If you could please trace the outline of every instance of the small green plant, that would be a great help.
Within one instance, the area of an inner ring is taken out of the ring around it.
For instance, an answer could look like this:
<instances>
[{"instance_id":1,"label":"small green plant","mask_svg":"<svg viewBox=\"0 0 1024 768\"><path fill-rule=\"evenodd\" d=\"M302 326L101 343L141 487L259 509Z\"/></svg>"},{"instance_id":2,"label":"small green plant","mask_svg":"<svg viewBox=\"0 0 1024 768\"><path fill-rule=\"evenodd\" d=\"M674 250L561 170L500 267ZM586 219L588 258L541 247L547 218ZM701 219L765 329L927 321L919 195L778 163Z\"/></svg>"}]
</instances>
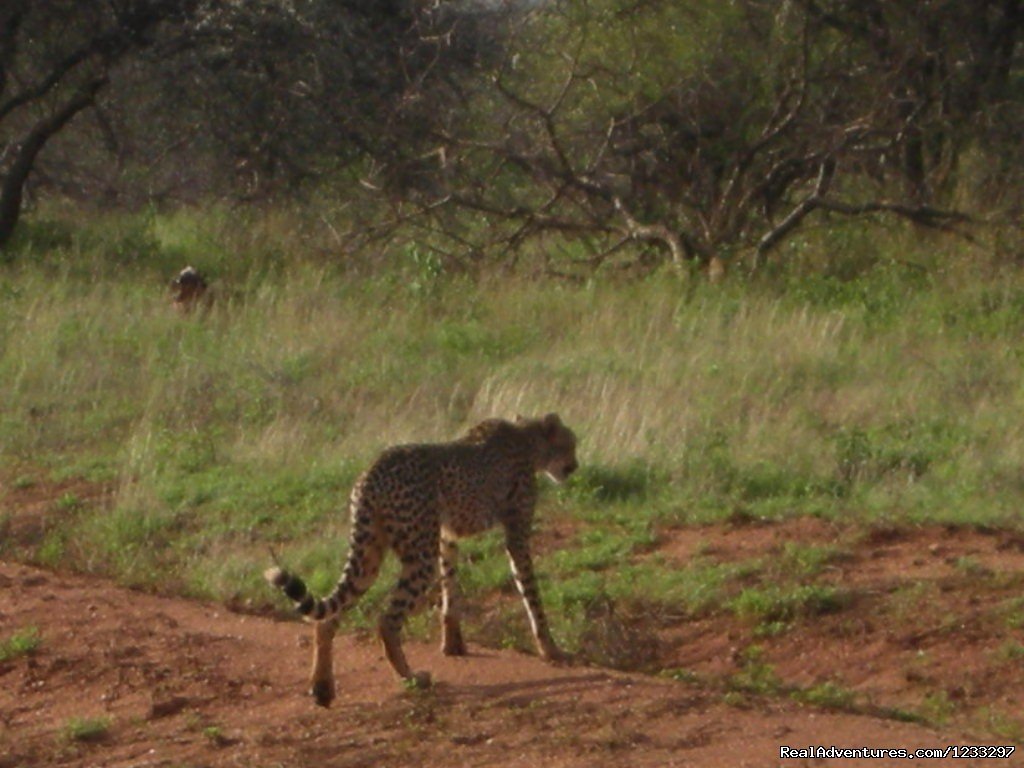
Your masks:
<instances>
[{"instance_id":1,"label":"small green plant","mask_svg":"<svg viewBox=\"0 0 1024 768\"><path fill-rule=\"evenodd\" d=\"M202 733L205 738L213 745L218 747L227 745L229 743L229 739L224 735L222 728L216 725L210 725L203 728Z\"/></svg>"},{"instance_id":2,"label":"small green plant","mask_svg":"<svg viewBox=\"0 0 1024 768\"><path fill-rule=\"evenodd\" d=\"M835 436L836 472L838 480L848 487L868 473L873 455L872 447L868 436L862 429L856 428L842 429Z\"/></svg>"},{"instance_id":3,"label":"small green plant","mask_svg":"<svg viewBox=\"0 0 1024 768\"><path fill-rule=\"evenodd\" d=\"M756 638L762 638L773 637L785 633L794 625L788 621L776 620L763 622L754 627L753 633Z\"/></svg>"},{"instance_id":4,"label":"small green plant","mask_svg":"<svg viewBox=\"0 0 1024 768\"><path fill-rule=\"evenodd\" d=\"M1024 722L992 707L986 707L980 709L976 714L977 719L981 721L985 728L998 737L1007 739L1012 742L1024 745Z\"/></svg>"},{"instance_id":5,"label":"small green plant","mask_svg":"<svg viewBox=\"0 0 1024 768\"><path fill-rule=\"evenodd\" d=\"M928 720L921 713L898 707L871 707L870 712L877 716L901 722L923 724L928 724Z\"/></svg>"},{"instance_id":6,"label":"small green plant","mask_svg":"<svg viewBox=\"0 0 1024 768\"><path fill-rule=\"evenodd\" d=\"M731 690L760 695L773 695L779 693L783 686L772 665L767 663L764 659L764 649L757 645L751 645L742 652L740 660L741 669L729 678L728 685Z\"/></svg>"},{"instance_id":7,"label":"small green plant","mask_svg":"<svg viewBox=\"0 0 1024 768\"><path fill-rule=\"evenodd\" d=\"M836 470L836 478L846 493L856 483L869 483L896 477L915 482L927 474L935 463L945 458L959 437L953 427L940 417L922 422L895 421L867 430L858 427L842 428L834 435Z\"/></svg>"},{"instance_id":8,"label":"small green plant","mask_svg":"<svg viewBox=\"0 0 1024 768\"><path fill-rule=\"evenodd\" d=\"M34 653L40 644L40 638L38 630L35 626L30 626L15 633L0 644L0 662L4 662Z\"/></svg>"},{"instance_id":9,"label":"small green plant","mask_svg":"<svg viewBox=\"0 0 1024 768\"><path fill-rule=\"evenodd\" d=\"M942 725L949 721L956 709L956 705L945 691L939 691L930 693L926 695L922 704L919 708L919 713L928 721L938 725Z\"/></svg>"},{"instance_id":10,"label":"small green plant","mask_svg":"<svg viewBox=\"0 0 1024 768\"><path fill-rule=\"evenodd\" d=\"M999 610L1007 627L1011 629L1019 629L1024 628L1024 598L1016 597L1003 602Z\"/></svg>"},{"instance_id":11,"label":"small green plant","mask_svg":"<svg viewBox=\"0 0 1024 768\"><path fill-rule=\"evenodd\" d=\"M777 556L772 557L766 566L766 570L779 578L787 578L795 580L809 579L821 573L827 566L848 556L846 552L835 546L829 545L817 545L786 542Z\"/></svg>"},{"instance_id":12,"label":"small green plant","mask_svg":"<svg viewBox=\"0 0 1024 768\"><path fill-rule=\"evenodd\" d=\"M976 578L985 578L993 575L993 571L979 561L976 557L970 556L962 556L957 558L954 564L955 568L966 576Z\"/></svg>"},{"instance_id":13,"label":"small green plant","mask_svg":"<svg viewBox=\"0 0 1024 768\"><path fill-rule=\"evenodd\" d=\"M856 701L856 693L832 681L825 682L805 689L794 691L793 697L799 701L823 708L841 710L852 710Z\"/></svg>"},{"instance_id":14,"label":"small green plant","mask_svg":"<svg viewBox=\"0 0 1024 768\"><path fill-rule=\"evenodd\" d=\"M64 529L59 528L49 531L40 543L35 554L35 559L38 563L51 568L58 566L65 553L67 534Z\"/></svg>"},{"instance_id":15,"label":"small green plant","mask_svg":"<svg viewBox=\"0 0 1024 768\"><path fill-rule=\"evenodd\" d=\"M12 486L13 488L21 490L32 488L36 485L35 479L30 475L20 475L13 481Z\"/></svg>"},{"instance_id":16,"label":"small green plant","mask_svg":"<svg viewBox=\"0 0 1024 768\"><path fill-rule=\"evenodd\" d=\"M1019 661L1024 659L1024 645L1018 642L1012 641L1006 641L998 650L996 654L998 658L1007 661Z\"/></svg>"},{"instance_id":17,"label":"small green plant","mask_svg":"<svg viewBox=\"0 0 1024 768\"><path fill-rule=\"evenodd\" d=\"M698 674L691 670L683 668L667 668L661 670L657 676L683 683L694 683L698 682L700 678Z\"/></svg>"},{"instance_id":18,"label":"small green plant","mask_svg":"<svg viewBox=\"0 0 1024 768\"><path fill-rule=\"evenodd\" d=\"M927 580L921 580L898 586L885 600L887 613L899 624L912 623L919 620L921 606L926 605L937 599L938 589L935 583Z\"/></svg>"},{"instance_id":19,"label":"small green plant","mask_svg":"<svg viewBox=\"0 0 1024 768\"><path fill-rule=\"evenodd\" d=\"M735 690L731 690L724 693L722 697L722 702L729 706L740 709L748 708L750 703L746 695L740 691Z\"/></svg>"},{"instance_id":20,"label":"small green plant","mask_svg":"<svg viewBox=\"0 0 1024 768\"><path fill-rule=\"evenodd\" d=\"M104 740L108 735L113 720L108 717L99 717L97 718L71 718L65 725L63 731L68 741L83 742L95 742Z\"/></svg>"},{"instance_id":21,"label":"small green plant","mask_svg":"<svg viewBox=\"0 0 1024 768\"><path fill-rule=\"evenodd\" d=\"M846 604L848 600L847 596L835 587L823 585L795 585L767 584L760 587L745 588L729 605L739 617L757 620L764 623L792 621L797 618L821 615L841 610Z\"/></svg>"},{"instance_id":22,"label":"small green plant","mask_svg":"<svg viewBox=\"0 0 1024 768\"><path fill-rule=\"evenodd\" d=\"M401 684L406 692L416 694L423 694L432 689L429 679L422 679L418 677L411 677L401 679Z\"/></svg>"},{"instance_id":23,"label":"small green plant","mask_svg":"<svg viewBox=\"0 0 1024 768\"><path fill-rule=\"evenodd\" d=\"M76 494L70 492L66 492L57 500L56 505L57 510L61 512L70 513L77 511L82 508L83 502Z\"/></svg>"},{"instance_id":24,"label":"small green plant","mask_svg":"<svg viewBox=\"0 0 1024 768\"><path fill-rule=\"evenodd\" d=\"M633 537L613 527L589 529L579 536L574 547L561 550L554 555L553 561L559 572L566 573L575 573L600 570L610 567L617 567L628 560L636 543Z\"/></svg>"}]
</instances>

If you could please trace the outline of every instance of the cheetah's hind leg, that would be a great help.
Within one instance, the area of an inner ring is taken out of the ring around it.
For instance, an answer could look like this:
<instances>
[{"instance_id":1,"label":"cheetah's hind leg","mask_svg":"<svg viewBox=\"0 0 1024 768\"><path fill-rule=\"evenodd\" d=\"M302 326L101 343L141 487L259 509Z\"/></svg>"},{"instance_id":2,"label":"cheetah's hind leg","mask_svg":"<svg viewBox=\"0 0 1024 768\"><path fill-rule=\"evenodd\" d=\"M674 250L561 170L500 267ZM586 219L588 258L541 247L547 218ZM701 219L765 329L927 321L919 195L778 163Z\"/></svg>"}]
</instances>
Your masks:
<instances>
[{"instance_id":1,"label":"cheetah's hind leg","mask_svg":"<svg viewBox=\"0 0 1024 768\"><path fill-rule=\"evenodd\" d=\"M437 573L437 557L430 554L438 551L436 539L421 551L410 550L399 552L402 563L402 569L388 608L379 623L379 635L387 659L398 676L407 684L422 688L428 687L432 684L429 672L412 672L401 645L400 635L407 616L415 613L426 604L430 587Z\"/></svg>"},{"instance_id":2,"label":"cheetah's hind leg","mask_svg":"<svg viewBox=\"0 0 1024 768\"><path fill-rule=\"evenodd\" d=\"M340 580L331 595L323 600L312 597L302 579L279 568L271 568L264 575L268 582L282 591L295 603L299 613L315 622L310 692L319 706L329 707L335 696L332 647L339 614L353 605L375 580L380 568L384 549L379 538L352 542L349 557Z\"/></svg>"}]
</instances>

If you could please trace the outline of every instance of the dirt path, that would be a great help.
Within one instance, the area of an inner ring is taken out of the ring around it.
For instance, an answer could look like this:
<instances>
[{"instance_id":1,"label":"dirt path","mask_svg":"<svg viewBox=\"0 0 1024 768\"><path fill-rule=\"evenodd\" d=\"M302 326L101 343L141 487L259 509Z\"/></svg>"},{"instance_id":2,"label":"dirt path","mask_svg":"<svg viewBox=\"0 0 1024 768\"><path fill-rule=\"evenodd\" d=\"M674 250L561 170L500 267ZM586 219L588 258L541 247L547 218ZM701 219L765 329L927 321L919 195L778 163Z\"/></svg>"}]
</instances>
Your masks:
<instances>
[{"instance_id":1,"label":"dirt path","mask_svg":"<svg viewBox=\"0 0 1024 768\"><path fill-rule=\"evenodd\" d=\"M0 639L28 626L38 627L41 641L35 653L0 663L0 768L51 766L255 767L456 765L461 766L681 766L938 765L943 760L779 760L779 745L915 748L977 742L968 736L880 718L823 711L790 702L767 699L741 709L725 704L720 693L693 685L591 668L553 668L520 653L474 648L472 657L448 660L431 647L411 643L409 653L415 667L431 669L438 683L430 693L404 693L392 678L375 645L340 636L335 649L340 696L331 710L317 709L304 694L309 632L301 624L233 614L218 606L130 592L98 579L60 575L0 562ZM92 742L70 737L68 723L74 719L109 718L107 732ZM985 765L1022 763L990 759Z\"/></svg>"}]
</instances>

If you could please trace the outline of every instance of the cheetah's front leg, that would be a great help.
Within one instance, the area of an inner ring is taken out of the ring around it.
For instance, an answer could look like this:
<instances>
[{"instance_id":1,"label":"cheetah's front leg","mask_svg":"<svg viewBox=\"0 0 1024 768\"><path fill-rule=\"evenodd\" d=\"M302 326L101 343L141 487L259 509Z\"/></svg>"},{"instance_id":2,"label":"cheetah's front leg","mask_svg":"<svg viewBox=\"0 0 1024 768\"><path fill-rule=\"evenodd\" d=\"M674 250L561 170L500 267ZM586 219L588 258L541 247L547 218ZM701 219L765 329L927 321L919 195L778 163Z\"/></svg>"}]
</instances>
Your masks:
<instances>
[{"instance_id":1,"label":"cheetah's front leg","mask_svg":"<svg viewBox=\"0 0 1024 768\"><path fill-rule=\"evenodd\" d=\"M512 524L506 527L506 549L515 581L525 605L538 653L545 660L551 662L564 662L568 658L557 646L552 639L537 587L528 542L528 531L521 525Z\"/></svg>"}]
</instances>

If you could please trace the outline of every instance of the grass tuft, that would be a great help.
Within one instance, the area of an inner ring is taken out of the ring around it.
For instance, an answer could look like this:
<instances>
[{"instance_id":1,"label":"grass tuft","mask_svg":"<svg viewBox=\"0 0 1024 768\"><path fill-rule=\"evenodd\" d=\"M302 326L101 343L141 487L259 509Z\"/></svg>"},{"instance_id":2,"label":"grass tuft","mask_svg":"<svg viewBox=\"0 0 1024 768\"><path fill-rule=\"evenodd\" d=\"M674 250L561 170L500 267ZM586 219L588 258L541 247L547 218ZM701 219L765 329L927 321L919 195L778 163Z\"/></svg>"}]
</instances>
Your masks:
<instances>
[{"instance_id":1,"label":"grass tuft","mask_svg":"<svg viewBox=\"0 0 1024 768\"><path fill-rule=\"evenodd\" d=\"M730 607L739 617L768 623L773 622L787 622L799 618L811 617L836 612L843 609L849 601L848 596L836 587L825 585L790 585L771 583L762 586L743 589L730 603Z\"/></svg>"},{"instance_id":2,"label":"grass tuft","mask_svg":"<svg viewBox=\"0 0 1024 768\"><path fill-rule=\"evenodd\" d=\"M0 643L0 663L10 661L20 657L33 654L38 648L41 641L38 629L31 625L15 633Z\"/></svg>"},{"instance_id":3,"label":"grass tuft","mask_svg":"<svg viewBox=\"0 0 1024 768\"><path fill-rule=\"evenodd\" d=\"M97 718L72 718L65 723L63 730L65 738L70 741L81 742L97 742L106 739L113 721L108 717L99 717Z\"/></svg>"}]
</instances>

